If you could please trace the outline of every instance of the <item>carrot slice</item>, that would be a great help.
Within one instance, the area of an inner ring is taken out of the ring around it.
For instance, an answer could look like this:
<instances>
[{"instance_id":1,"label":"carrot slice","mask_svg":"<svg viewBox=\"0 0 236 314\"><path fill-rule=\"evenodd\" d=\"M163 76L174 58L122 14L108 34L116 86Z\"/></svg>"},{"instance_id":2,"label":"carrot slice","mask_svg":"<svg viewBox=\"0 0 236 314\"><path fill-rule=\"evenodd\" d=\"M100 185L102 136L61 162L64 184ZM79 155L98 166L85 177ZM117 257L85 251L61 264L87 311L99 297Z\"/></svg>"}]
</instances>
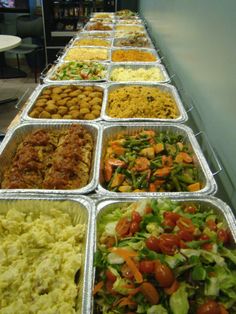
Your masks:
<instances>
[{"instance_id":1,"label":"carrot slice","mask_svg":"<svg viewBox=\"0 0 236 314\"><path fill-rule=\"evenodd\" d=\"M93 295L94 295L99 291L100 291L104 284L104 283L105 282L101 281L99 282L95 285L95 286L93 290Z\"/></svg>"},{"instance_id":2,"label":"carrot slice","mask_svg":"<svg viewBox=\"0 0 236 314\"><path fill-rule=\"evenodd\" d=\"M137 283L142 283L143 281L143 277L141 273L139 271L136 265L131 258L132 257L134 257L138 255L137 253L133 251L129 251L121 248L112 248L111 251L116 254L123 258L129 267L134 276Z\"/></svg>"},{"instance_id":3,"label":"carrot slice","mask_svg":"<svg viewBox=\"0 0 236 314\"><path fill-rule=\"evenodd\" d=\"M136 257L138 255L137 252L131 250L127 250L122 248L121 248L114 247L110 248L110 251L118 255L124 259L126 260L126 258L131 257Z\"/></svg>"},{"instance_id":4,"label":"carrot slice","mask_svg":"<svg viewBox=\"0 0 236 314\"><path fill-rule=\"evenodd\" d=\"M169 175L171 170L171 168L169 167L164 167L160 169L158 169L154 172L154 176L155 175L159 177L164 177Z\"/></svg>"},{"instance_id":5,"label":"carrot slice","mask_svg":"<svg viewBox=\"0 0 236 314\"><path fill-rule=\"evenodd\" d=\"M175 160L175 162L179 163L183 162L188 163L192 163L193 159L192 158L188 153L184 152L179 152L176 157Z\"/></svg>"},{"instance_id":6,"label":"carrot slice","mask_svg":"<svg viewBox=\"0 0 236 314\"><path fill-rule=\"evenodd\" d=\"M156 192L156 187L154 183L150 183L149 188L149 192Z\"/></svg>"},{"instance_id":7,"label":"carrot slice","mask_svg":"<svg viewBox=\"0 0 236 314\"><path fill-rule=\"evenodd\" d=\"M118 308L119 307L130 305L136 305L136 302L133 301L129 298L131 297L124 297L120 299L118 304Z\"/></svg>"},{"instance_id":8,"label":"carrot slice","mask_svg":"<svg viewBox=\"0 0 236 314\"><path fill-rule=\"evenodd\" d=\"M154 150L156 154L157 154L162 151L164 150L164 144L162 143L158 143L154 145L153 146Z\"/></svg>"},{"instance_id":9,"label":"carrot slice","mask_svg":"<svg viewBox=\"0 0 236 314\"><path fill-rule=\"evenodd\" d=\"M200 182L198 182L188 185L187 190L188 188L188 191L192 192L200 190L201 186L200 188Z\"/></svg>"},{"instance_id":10,"label":"carrot slice","mask_svg":"<svg viewBox=\"0 0 236 314\"><path fill-rule=\"evenodd\" d=\"M178 281L176 280L174 280L174 281L170 287L166 288L164 288L164 290L167 295L171 295L172 294L176 291L177 291L180 285Z\"/></svg>"}]
</instances>

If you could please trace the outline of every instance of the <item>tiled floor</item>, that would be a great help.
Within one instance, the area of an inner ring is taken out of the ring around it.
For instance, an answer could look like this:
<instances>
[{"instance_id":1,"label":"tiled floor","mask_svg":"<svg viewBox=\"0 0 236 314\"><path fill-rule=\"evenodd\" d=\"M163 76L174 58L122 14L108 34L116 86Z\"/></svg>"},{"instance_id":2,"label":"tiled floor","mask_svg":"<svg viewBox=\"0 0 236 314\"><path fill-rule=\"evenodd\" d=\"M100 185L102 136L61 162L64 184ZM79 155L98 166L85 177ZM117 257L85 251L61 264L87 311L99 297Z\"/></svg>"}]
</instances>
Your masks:
<instances>
[{"instance_id":1,"label":"tiled floor","mask_svg":"<svg viewBox=\"0 0 236 314\"><path fill-rule=\"evenodd\" d=\"M0 79L0 100L15 97L19 99L23 96L26 91L29 96L37 85L34 80L34 76L29 67L25 66L21 68L27 73L27 77L23 78L9 79ZM6 132L7 128L19 111L19 110L15 108L16 102L10 102L12 103L4 104L0 104L0 132Z\"/></svg>"}]
</instances>

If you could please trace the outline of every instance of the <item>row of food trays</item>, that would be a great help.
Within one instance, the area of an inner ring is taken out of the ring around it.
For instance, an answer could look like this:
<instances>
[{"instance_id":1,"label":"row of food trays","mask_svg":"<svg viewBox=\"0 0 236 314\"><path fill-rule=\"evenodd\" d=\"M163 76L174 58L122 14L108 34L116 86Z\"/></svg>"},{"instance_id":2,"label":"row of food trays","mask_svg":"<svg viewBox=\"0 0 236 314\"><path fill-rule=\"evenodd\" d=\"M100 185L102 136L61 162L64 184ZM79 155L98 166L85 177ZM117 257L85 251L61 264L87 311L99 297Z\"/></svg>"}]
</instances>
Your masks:
<instances>
[{"instance_id":1,"label":"row of food trays","mask_svg":"<svg viewBox=\"0 0 236 314\"><path fill-rule=\"evenodd\" d=\"M130 10L123 10L116 13L99 12L93 14L81 33L71 41L48 74L42 77L43 84L38 86L30 97L21 117L21 123L9 131L0 147L1 208L0 215L1 240L0 245L0 313L24 313L28 312L102 314L144 313L203 314L210 308L213 313L227 314L235 311L235 287L234 275L236 264L235 252L236 227L234 215L228 205L213 196L217 190L217 184L192 130L184 124L188 117L176 88L171 84L169 76L152 44L141 18ZM117 43L134 44L149 44L152 49L140 48L124 48L122 54L129 50L128 56L149 53L156 60L132 60L129 64L114 62L113 57ZM105 62L98 60L66 60L67 56L78 56L74 49L103 49L100 38L109 45ZM87 77L91 70L103 69L104 74L96 77ZM77 67L85 71L75 80ZM128 75L134 78L127 82L122 79ZM127 28L138 26L143 30ZM120 79L114 79L121 72Z\"/></svg>"}]
</instances>

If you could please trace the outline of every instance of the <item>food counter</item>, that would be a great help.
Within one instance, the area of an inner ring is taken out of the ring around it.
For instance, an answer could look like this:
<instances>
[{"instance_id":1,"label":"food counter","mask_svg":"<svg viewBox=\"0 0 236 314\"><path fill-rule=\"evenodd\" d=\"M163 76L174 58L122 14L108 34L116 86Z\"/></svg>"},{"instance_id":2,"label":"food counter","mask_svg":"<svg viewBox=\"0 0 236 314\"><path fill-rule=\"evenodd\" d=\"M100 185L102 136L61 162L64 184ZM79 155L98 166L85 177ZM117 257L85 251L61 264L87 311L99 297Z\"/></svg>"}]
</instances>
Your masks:
<instances>
[{"instance_id":1,"label":"food counter","mask_svg":"<svg viewBox=\"0 0 236 314\"><path fill-rule=\"evenodd\" d=\"M85 27L66 47L54 66L42 78L42 83L29 98L20 118L20 123L8 132L0 148L0 184L0 229L2 233L0 247L0 308L3 314L13 310L19 314L29 309L33 312L98 314L151 313L175 314L202 313L210 306L217 313L231 313L236 308L235 297L236 282L234 278L236 259L236 222L230 207L213 196L217 190L216 181L192 130L184 124L188 119L188 113L145 28L145 24L139 16L129 10L116 13L94 13Z\"/></svg>"}]
</instances>

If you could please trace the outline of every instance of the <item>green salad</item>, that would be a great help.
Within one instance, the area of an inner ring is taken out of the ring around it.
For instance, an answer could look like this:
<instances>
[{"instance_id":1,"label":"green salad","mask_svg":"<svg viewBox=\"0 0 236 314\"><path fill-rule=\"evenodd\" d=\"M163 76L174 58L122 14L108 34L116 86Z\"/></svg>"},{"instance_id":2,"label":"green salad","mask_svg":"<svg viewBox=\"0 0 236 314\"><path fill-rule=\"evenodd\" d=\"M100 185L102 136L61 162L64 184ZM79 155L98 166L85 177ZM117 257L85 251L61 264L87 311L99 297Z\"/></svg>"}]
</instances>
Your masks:
<instances>
[{"instance_id":1,"label":"green salad","mask_svg":"<svg viewBox=\"0 0 236 314\"><path fill-rule=\"evenodd\" d=\"M95 257L96 274L94 288L94 314L133 314L137 313L158 314L185 314L189 313L204 314L219 314L236 313L236 250L233 246L233 240L226 221L219 217L212 205L196 202L176 202L169 200L152 200L144 199L136 202L112 204L102 212L98 218L97 229L98 242Z\"/></svg>"},{"instance_id":2,"label":"green salad","mask_svg":"<svg viewBox=\"0 0 236 314\"><path fill-rule=\"evenodd\" d=\"M96 62L79 62L71 61L73 62L68 62L64 63L60 66L57 69L51 78L51 80L100 80L105 79L106 71L106 69L104 65L100 63Z\"/></svg>"}]
</instances>

